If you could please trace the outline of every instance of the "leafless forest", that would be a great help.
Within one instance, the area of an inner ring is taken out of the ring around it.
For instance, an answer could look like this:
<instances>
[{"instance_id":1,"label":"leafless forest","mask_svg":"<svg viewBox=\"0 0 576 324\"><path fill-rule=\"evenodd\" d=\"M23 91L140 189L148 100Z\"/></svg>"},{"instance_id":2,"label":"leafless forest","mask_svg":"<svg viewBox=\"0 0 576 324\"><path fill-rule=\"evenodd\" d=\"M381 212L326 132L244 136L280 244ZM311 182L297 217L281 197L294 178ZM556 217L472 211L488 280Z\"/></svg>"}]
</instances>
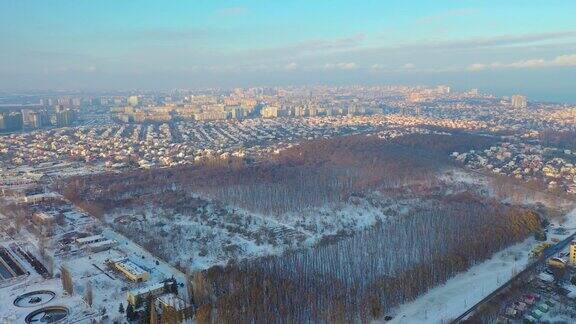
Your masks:
<instances>
[{"instance_id":1,"label":"leafless forest","mask_svg":"<svg viewBox=\"0 0 576 324\"><path fill-rule=\"evenodd\" d=\"M253 161L237 159L212 159L190 166L169 169L141 170L125 174L109 174L87 177L77 177L59 184L60 191L68 198L98 217L114 210L140 206L203 218L207 198L224 206L233 206L274 219L286 213L297 213L376 192L422 198L426 203L375 225L371 229L354 234L327 238L313 248L293 250L282 255L232 263L225 267L214 267L193 276L194 302L199 307L198 322L256 322L260 323L325 321L338 322L368 321L383 316L398 304L411 299L507 246L525 239L540 228L540 216L531 210L503 204L498 200L471 188L445 188L435 175L453 166L448 158L449 153L471 148L484 149L493 143L490 138L466 134L446 135L410 135L389 141L367 136L353 136L304 142L270 157ZM220 207L221 219L237 217ZM159 238L153 245L164 246Z\"/></svg>"},{"instance_id":2,"label":"leafless forest","mask_svg":"<svg viewBox=\"0 0 576 324\"><path fill-rule=\"evenodd\" d=\"M156 204L181 208L182 192L192 192L210 197L241 208L267 215L276 215L291 211L295 212L344 199L355 192L433 180L436 171L450 164L447 154L468 147L484 148L493 143L491 139L475 135L460 134L456 135L410 135L387 142L376 137L354 136L308 141L277 154L249 163L240 159L208 160L196 165L169 169L143 170L120 174L106 174L87 177L77 177L60 184L60 189L67 198L83 206L94 214L99 215L114 208L128 206L132 204Z\"/></svg>"},{"instance_id":3,"label":"leafless forest","mask_svg":"<svg viewBox=\"0 0 576 324\"><path fill-rule=\"evenodd\" d=\"M445 281L452 276L487 258L496 251L525 238L540 227L539 218L534 212L518 208L504 206L497 202L465 194L447 197L439 201L435 206L383 224L373 229L337 242L302 251L221 268L213 268L194 277L195 302L206 308L213 309L210 313L216 322L257 322L262 323L281 322L284 318L291 322L325 321L346 323L360 320L364 322L381 317L398 304L414 298L429 288Z\"/></svg>"}]
</instances>

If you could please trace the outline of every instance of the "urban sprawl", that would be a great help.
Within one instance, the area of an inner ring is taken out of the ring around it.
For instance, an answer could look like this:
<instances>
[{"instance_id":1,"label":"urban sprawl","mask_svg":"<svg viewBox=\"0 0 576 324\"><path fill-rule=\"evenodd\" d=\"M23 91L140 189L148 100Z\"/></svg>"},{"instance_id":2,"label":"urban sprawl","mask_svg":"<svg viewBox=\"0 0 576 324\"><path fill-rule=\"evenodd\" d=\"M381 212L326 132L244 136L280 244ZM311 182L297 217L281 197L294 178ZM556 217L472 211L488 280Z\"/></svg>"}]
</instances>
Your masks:
<instances>
[{"instance_id":1,"label":"urban sprawl","mask_svg":"<svg viewBox=\"0 0 576 324\"><path fill-rule=\"evenodd\" d=\"M571 147L576 129L576 106L532 101L523 96L498 97L473 89L459 93L444 85L430 87L386 86L361 86L333 87L323 86L232 89L180 90L168 92L136 92L89 94L77 93L13 94L0 96L0 196L5 212L0 215L0 293L9 303L0 302L0 322L54 322L66 318L77 322L97 320L105 322L135 321L144 307L160 323L182 322L200 314L184 295L192 294L187 285L193 280L185 268L168 262L115 229L109 222L147 222L149 214L119 215L96 217L81 204L76 204L55 189L60 180L81 176L196 165L212 161L226 162L238 157L249 163L265 160L305 141L343 136L372 136L387 140L413 134L447 134L463 132L492 138L496 144L485 150L468 150L450 153L451 161L466 167L470 171L538 185L549 193L569 196L576 193L576 151ZM279 234L280 224L253 216L244 230L248 235L254 226L269 227L270 236L284 234L287 244L298 237L287 230ZM215 217L208 221L215 229L223 217L238 217L238 213L203 202L202 212ZM524 296L524 309L536 305L546 311L557 302L541 300L531 294ZM204 225L208 238L217 239L217 231ZM554 234L557 242L567 236L565 231ZM570 250L572 262L576 262L576 244ZM505 309L516 317L517 306ZM234 226L224 223L227 233L232 233ZM241 236L229 234L232 240Z\"/></svg>"}]
</instances>

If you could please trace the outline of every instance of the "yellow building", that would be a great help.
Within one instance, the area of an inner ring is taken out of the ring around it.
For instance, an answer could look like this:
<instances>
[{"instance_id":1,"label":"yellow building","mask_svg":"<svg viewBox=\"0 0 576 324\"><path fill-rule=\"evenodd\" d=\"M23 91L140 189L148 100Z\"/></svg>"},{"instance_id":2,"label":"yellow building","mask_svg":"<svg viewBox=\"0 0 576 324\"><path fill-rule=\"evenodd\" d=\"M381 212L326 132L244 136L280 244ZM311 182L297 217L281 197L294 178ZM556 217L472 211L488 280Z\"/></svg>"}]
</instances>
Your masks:
<instances>
[{"instance_id":1,"label":"yellow building","mask_svg":"<svg viewBox=\"0 0 576 324\"><path fill-rule=\"evenodd\" d=\"M172 293L168 293L160 296L156 299L154 305L156 309L156 314L155 318L151 318L151 323L183 323L184 321L192 318L194 314L192 305L187 303L186 301Z\"/></svg>"},{"instance_id":2,"label":"yellow building","mask_svg":"<svg viewBox=\"0 0 576 324\"><path fill-rule=\"evenodd\" d=\"M131 281L139 282L146 281L149 277L149 273L133 262L128 259L113 262L113 267L127 277Z\"/></svg>"},{"instance_id":3,"label":"yellow building","mask_svg":"<svg viewBox=\"0 0 576 324\"><path fill-rule=\"evenodd\" d=\"M141 302L149 297L153 297L161 295L165 293L165 283L158 283L156 284L135 290L127 292L127 297L128 303L134 306L138 306Z\"/></svg>"},{"instance_id":4,"label":"yellow building","mask_svg":"<svg viewBox=\"0 0 576 324\"><path fill-rule=\"evenodd\" d=\"M570 247L570 262L572 265L576 265L576 242L571 242Z\"/></svg>"}]
</instances>

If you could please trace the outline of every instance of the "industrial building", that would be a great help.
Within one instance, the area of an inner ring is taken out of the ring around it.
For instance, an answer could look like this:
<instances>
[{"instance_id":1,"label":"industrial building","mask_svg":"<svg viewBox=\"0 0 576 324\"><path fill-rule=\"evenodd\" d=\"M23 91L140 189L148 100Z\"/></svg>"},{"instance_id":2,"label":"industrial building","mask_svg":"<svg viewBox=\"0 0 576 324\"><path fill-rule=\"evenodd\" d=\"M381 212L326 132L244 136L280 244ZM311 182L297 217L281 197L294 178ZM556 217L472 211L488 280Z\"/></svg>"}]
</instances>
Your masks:
<instances>
[{"instance_id":1,"label":"industrial building","mask_svg":"<svg viewBox=\"0 0 576 324\"><path fill-rule=\"evenodd\" d=\"M95 243L107 240L107 238L102 235L92 235L94 236L90 236L76 239L76 243L80 246L84 246Z\"/></svg>"},{"instance_id":2,"label":"industrial building","mask_svg":"<svg viewBox=\"0 0 576 324\"><path fill-rule=\"evenodd\" d=\"M106 239L108 240L106 240L88 244L86 246L88 250L94 253L105 251L109 249L118 245L118 242L115 240Z\"/></svg>"},{"instance_id":3,"label":"industrial building","mask_svg":"<svg viewBox=\"0 0 576 324\"><path fill-rule=\"evenodd\" d=\"M14 278L25 275L27 273L22 266L14 256L4 247L0 245L0 283L4 281L4 280L8 280Z\"/></svg>"}]
</instances>

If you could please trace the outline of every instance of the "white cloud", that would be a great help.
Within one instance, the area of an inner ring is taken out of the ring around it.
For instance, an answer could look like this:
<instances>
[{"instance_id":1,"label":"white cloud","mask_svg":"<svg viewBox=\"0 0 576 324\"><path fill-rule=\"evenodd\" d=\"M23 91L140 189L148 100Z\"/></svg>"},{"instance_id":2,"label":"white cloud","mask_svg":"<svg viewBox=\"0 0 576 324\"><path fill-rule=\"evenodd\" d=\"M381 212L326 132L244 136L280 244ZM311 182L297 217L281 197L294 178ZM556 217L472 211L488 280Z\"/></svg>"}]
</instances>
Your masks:
<instances>
[{"instance_id":1,"label":"white cloud","mask_svg":"<svg viewBox=\"0 0 576 324\"><path fill-rule=\"evenodd\" d=\"M380 71L386 69L392 71L399 71L412 70L416 68L416 65L412 63L407 63L395 68L386 67L385 65L376 63L378 64L373 64L371 67L372 70Z\"/></svg>"},{"instance_id":2,"label":"white cloud","mask_svg":"<svg viewBox=\"0 0 576 324\"><path fill-rule=\"evenodd\" d=\"M501 66L502 64L498 62L493 62L495 63L486 64L480 63L476 63L469 65L467 69L470 71L480 71L492 68L496 68Z\"/></svg>"},{"instance_id":3,"label":"white cloud","mask_svg":"<svg viewBox=\"0 0 576 324\"><path fill-rule=\"evenodd\" d=\"M298 68L298 64L294 62L292 62L290 63L286 65L285 65L284 69L287 70L296 70L294 69Z\"/></svg>"},{"instance_id":4,"label":"white cloud","mask_svg":"<svg viewBox=\"0 0 576 324\"><path fill-rule=\"evenodd\" d=\"M562 55L555 58L554 63L558 65L565 66L571 66L576 65L576 54L571 54L573 55Z\"/></svg>"},{"instance_id":5,"label":"white cloud","mask_svg":"<svg viewBox=\"0 0 576 324\"><path fill-rule=\"evenodd\" d=\"M467 69L470 71L481 71L491 69L497 69L506 68L519 69L532 68L551 67L576 66L576 54L572 54L570 55L562 55L555 58L551 60L539 59L530 59L507 63L495 62L486 64L484 63L476 63L469 65Z\"/></svg>"},{"instance_id":6,"label":"white cloud","mask_svg":"<svg viewBox=\"0 0 576 324\"><path fill-rule=\"evenodd\" d=\"M486 64L478 63L473 63L467 67L467 70L472 71L481 71L486 69L487 68Z\"/></svg>"},{"instance_id":7,"label":"white cloud","mask_svg":"<svg viewBox=\"0 0 576 324\"><path fill-rule=\"evenodd\" d=\"M357 67L356 63L352 62L342 62L338 63L328 63L324 65L324 68L328 70L338 69L341 70L352 70L356 68Z\"/></svg>"},{"instance_id":8,"label":"white cloud","mask_svg":"<svg viewBox=\"0 0 576 324\"><path fill-rule=\"evenodd\" d=\"M528 60L523 60L515 62L506 65L502 65L505 67L516 68L529 68L540 67L545 66L549 64L546 60L542 59L530 59Z\"/></svg>"},{"instance_id":9,"label":"white cloud","mask_svg":"<svg viewBox=\"0 0 576 324\"><path fill-rule=\"evenodd\" d=\"M356 67L356 63L352 62L348 62L350 63L340 63L338 64L338 68L342 69L347 70L355 69Z\"/></svg>"}]
</instances>

